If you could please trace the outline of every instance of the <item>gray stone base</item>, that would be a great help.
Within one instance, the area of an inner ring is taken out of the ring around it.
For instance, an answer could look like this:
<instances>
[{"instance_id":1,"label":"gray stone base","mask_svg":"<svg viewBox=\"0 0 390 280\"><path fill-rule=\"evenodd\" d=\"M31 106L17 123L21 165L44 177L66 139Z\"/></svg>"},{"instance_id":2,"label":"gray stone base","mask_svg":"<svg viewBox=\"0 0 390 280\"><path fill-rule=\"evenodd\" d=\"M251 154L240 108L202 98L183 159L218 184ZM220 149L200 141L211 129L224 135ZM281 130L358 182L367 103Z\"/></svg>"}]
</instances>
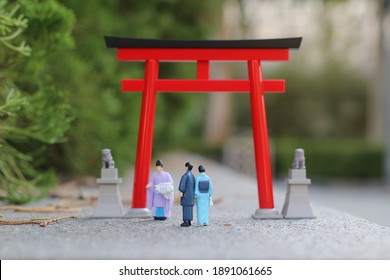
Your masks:
<instances>
[{"instance_id":1,"label":"gray stone base","mask_svg":"<svg viewBox=\"0 0 390 280\"><path fill-rule=\"evenodd\" d=\"M124 217L127 218L150 218L152 217L151 212L148 208L130 208L127 213L126 213Z\"/></svg>"},{"instance_id":2,"label":"gray stone base","mask_svg":"<svg viewBox=\"0 0 390 280\"><path fill-rule=\"evenodd\" d=\"M274 208L270 209L264 209L258 208L252 216L252 218L257 219L281 219L283 218L281 214L279 213L277 209Z\"/></svg>"},{"instance_id":3,"label":"gray stone base","mask_svg":"<svg viewBox=\"0 0 390 280\"><path fill-rule=\"evenodd\" d=\"M308 193L308 185L288 185L285 201L282 211L282 214L285 219L308 219L315 218L310 203Z\"/></svg>"},{"instance_id":4,"label":"gray stone base","mask_svg":"<svg viewBox=\"0 0 390 280\"><path fill-rule=\"evenodd\" d=\"M283 204L282 214L285 219L311 219L315 218L310 203L308 190L311 180L306 178L306 169L289 169L289 177L287 181L287 191L284 206Z\"/></svg>"}]
</instances>

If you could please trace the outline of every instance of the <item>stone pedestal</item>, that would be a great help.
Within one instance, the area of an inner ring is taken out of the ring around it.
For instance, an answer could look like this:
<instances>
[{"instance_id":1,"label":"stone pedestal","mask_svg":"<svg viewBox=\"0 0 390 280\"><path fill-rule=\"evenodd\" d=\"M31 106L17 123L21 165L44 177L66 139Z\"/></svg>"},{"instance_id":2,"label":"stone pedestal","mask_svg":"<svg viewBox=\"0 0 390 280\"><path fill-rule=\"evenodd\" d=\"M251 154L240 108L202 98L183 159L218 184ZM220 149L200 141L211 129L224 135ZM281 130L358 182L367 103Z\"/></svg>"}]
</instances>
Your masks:
<instances>
[{"instance_id":1,"label":"stone pedestal","mask_svg":"<svg viewBox=\"0 0 390 280\"><path fill-rule=\"evenodd\" d=\"M310 204L308 192L308 187L311 183L311 180L306 178L306 169L289 169L289 176L287 180L287 191L285 201L282 212L283 217L287 219L315 218Z\"/></svg>"},{"instance_id":2,"label":"stone pedestal","mask_svg":"<svg viewBox=\"0 0 390 280\"><path fill-rule=\"evenodd\" d=\"M126 218L137 218L144 219L151 218L152 216L151 211L147 208L130 208L126 214L125 215Z\"/></svg>"},{"instance_id":3,"label":"stone pedestal","mask_svg":"<svg viewBox=\"0 0 390 280\"><path fill-rule=\"evenodd\" d=\"M252 216L253 219L280 219L284 218L282 216L277 209L273 208L268 209L258 208Z\"/></svg>"},{"instance_id":4,"label":"stone pedestal","mask_svg":"<svg viewBox=\"0 0 390 280\"><path fill-rule=\"evenodd\" d=\"M97 183L99 186L99 194L98 198L97 203L93 217L98 218L112 218L123 217L124 213L123 207L120 194L119 186L122 182L122 178L118 178L118 169L114 168L102 168L101 171L101 178L97 179Z\"/></svg>"}]
</instances>

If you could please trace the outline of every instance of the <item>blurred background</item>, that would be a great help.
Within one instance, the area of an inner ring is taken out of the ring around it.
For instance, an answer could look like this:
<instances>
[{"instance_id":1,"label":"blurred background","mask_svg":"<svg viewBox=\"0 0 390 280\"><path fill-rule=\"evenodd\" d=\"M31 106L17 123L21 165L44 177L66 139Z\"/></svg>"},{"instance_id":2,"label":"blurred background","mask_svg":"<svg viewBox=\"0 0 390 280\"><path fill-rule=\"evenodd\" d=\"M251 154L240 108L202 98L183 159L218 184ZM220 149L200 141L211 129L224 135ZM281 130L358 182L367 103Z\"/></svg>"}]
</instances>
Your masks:
<instances>
[{"instance_id":1,"label":"blurred background","mask_svg":"<svg viewBox=\"0 0 390 280\"><path fill-rule=\"evenodd\" d=\"M291 52L289 62L271 62L263 64L263 77L286 80L286 94L266 93L266 104L274 179L283 179L291 165L294 149L299 147L305 150L309 178L321 183L342 181L344 186L359 186L360 191L370 186L388 194L390 177L389 121L390 63L390 9L388 0L186 0L112 1L74 0L0 0L0 199L14 203L22 203L44 196L60 182L87 175L99 176L102 148L111 148L118 168L123 172L134 165L141 99L141 93L121 93L120 88L121 78L143 78L144 63L125 63L117 61L115 50L107 49L103 40L104 35L143 38L174 39L258 39L288 37L303 37L301 48ZM158 95L153 151L154 155L183 150L205 155L248 175L255 176L249 95L240 93L211 94L163 93ZM196 63L162 63L159 77L182 78L196 77ZM211 78L246 78L246 67L244 63L212 63Z\"/></svg>"}]
</instances>

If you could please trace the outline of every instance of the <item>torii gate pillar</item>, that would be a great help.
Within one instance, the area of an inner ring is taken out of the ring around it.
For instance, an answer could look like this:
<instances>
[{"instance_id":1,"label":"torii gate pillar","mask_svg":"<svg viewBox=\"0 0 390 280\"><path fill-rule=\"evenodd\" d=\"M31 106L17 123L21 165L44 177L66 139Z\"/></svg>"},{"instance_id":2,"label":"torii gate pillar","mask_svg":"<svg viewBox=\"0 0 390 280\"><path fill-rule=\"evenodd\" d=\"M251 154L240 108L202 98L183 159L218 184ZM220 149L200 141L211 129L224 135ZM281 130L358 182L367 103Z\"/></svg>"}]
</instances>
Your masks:
<instances>
[{"instance_id":1,"label":"torii gate pillar","mask_svg":"<svg viewBox=\"0 0 390 280\"><path fill-rule=\"evenodd\" d=\"M278 211L274 208L271 165L269 148L268 133L265 109L264 90L263 86L260 66L258 60L248 61L248 73L250 84L250 99L252 119L252 123L254 146L256 167L256 171L258 186L258 195L260 208L256 210L252 216L256 219L271 218L277 219L282 218Z\"/></svg>"},{"instance_id":2,"label":"torii gate pillar","mask_svg":"<svg viewBox=\"0 0 390 280\"><path fill-rule=\"evenodd\" d=\"M161 91L176 92L250 92L250 98L258 189L259 207L251 217L258 219L277 219L282 217L274 207L272 177L264 96L264 92L285 92L285 84L284 80L263 80L261 74L261 61L289 60L289 48L299 48L302 38L273 39L265 40L215 41L182 41L105 37L107 48L118 48L118 59L128 61L146 61L144 80L122 80L122 91L143 91L135 171L132 207L126 216L133 217L150 217L150 212L146 207L146 191L145 187L148 181L151 161L156 100L156 93ZM248 61L248 80L211 80L209 76L209 61ZM159 61L197 61L197 80L158 79L158 75Z\"/></svg>"}]
</instances>

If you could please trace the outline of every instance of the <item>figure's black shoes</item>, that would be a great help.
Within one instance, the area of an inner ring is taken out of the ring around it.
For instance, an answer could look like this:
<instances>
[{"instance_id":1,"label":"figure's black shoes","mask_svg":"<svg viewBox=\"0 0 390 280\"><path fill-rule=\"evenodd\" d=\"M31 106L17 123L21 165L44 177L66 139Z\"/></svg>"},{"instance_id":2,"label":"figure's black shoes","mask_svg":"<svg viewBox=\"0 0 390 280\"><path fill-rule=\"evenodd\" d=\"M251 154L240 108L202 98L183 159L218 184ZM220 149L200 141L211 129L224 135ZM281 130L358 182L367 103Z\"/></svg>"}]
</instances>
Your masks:
<instances>
[{"instance_id":1,"label":"figure's black shoes","mask_svg":"<svg viewBox=\"0 0 390 280\"><path fill-rule=\"evenodd\" d=\"M187 227L191 226L191 222L189 221L185 221L179 226L183 227Z\"/></svg>"}]
</instances>

